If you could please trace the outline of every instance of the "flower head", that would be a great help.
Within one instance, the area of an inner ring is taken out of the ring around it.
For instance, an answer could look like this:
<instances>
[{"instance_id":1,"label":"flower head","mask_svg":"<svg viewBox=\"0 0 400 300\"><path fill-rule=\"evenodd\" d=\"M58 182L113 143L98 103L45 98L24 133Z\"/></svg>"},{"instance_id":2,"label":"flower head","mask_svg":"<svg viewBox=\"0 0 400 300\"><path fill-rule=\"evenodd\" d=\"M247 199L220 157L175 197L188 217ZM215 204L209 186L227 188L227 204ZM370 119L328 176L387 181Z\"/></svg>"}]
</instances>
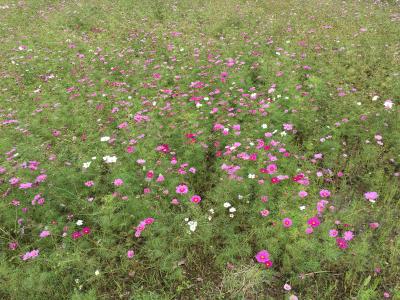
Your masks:
<instances>
[{"instance_id":1,"label":"flower head","mask_svg":"<svg viewBox=\"0 0 400 300\"><path fill-rule=\"evenodd\" d=\"M257 262L262 263L266 263L269 259L269 254L266 250L262 250L258 252L255 257L257 261Z\"/></svg>"},{"instance_id":2,"label":"flower head","mask_svg":"<svg viewBox=\"0 0 400 300\"><path fill-rule=\"evenodd\" d=\"M284 218L282 222L284 227L288 228L291 227L293 222L292 221L290 218Z\"/></svg>"}]
</instances>

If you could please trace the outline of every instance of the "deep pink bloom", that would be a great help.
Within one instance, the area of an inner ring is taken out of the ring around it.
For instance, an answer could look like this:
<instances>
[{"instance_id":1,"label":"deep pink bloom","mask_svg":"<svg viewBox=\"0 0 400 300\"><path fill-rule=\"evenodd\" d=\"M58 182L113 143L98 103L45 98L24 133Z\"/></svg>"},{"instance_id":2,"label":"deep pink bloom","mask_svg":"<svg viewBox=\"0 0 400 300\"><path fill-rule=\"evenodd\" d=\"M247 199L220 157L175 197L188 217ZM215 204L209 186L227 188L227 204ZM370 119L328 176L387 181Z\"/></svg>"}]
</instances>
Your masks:
<instances>
[{"instance_id":1,"label":"deep pink bloom","mask_svg":"<svg viewBox=\"0 0 400 300\"><path fill-rule=\"evenodd\" d=\"M291 227L293 222L292 221L290 218L284 218L282 222L284 227L288 228Z\"/></svg>"},{"instance_id":2,"label":"deep pink bloom","mask_svg":"<svg viewBox=\"0 0 400 300\"><path fill-rule=\"evenodd\" d=\"M134 254L134 251L132 250L128 250L127 252L127 256L129 259L133 258Z\"/></svg>"},{"instance_id":3,"label":"deep pink bloom","mask_svg":"<svg viewBox=\"0 0 400 300\"><path fill-rule=\"evenodd\" d=\"M318 227L320 224L320 219L319 221L318 217L314 217L310 218L307 222L309 226L310 225L312 227Z\"/></svg>"},{"instance_id":4,"label":"deep pink bloom","mask_svg":"<svg viewBox=\"0 0 400 300\"><path fill-rule=\"evenodd\" d=\"M181 194L186 194L188 191L188 187L186 185L182 184L180 186L179 184L176 188L176 193Z\"/></svg>"},{"instance_id":5,"label":"deep pink bloom","mask_svg":"<svg viewBox=\"0 0 400 300\"><path fill-rule=\"evenodd\" d=\"M201 202L202 199L201 198L199 195L195 195L193 196L192 196L190 201L197 204L197 203Z\"/></svg>"},{"instance_id":6,"label":"deep pink bloom","mask_svg":"<svg viewBox=\"0 0 400 300\"><path fill-rule=\"evenodd\" d=\"M272 261L268 260L263 264L267 267L265 268L271 268L273 264Z\"/></svg>"},{"instance_id":7,"label":"deep pink bloom","mask_svg":"<svg viewBox=\"0 0 400 300\"><path fill-rule=\"evenodd\" d=\"M262 263L264 263L268 261L269 257L269 253L266 250L262 250L258 252L255 257L257 261L257 262Z\"/></svg>"},{"instance_id":8,"label":"deep pink bloom","mask_svg":"<svg viewBox=\"0 0 400 300\"><path fill-rule=\"evenodd\" d=\"M74 240L80 238L82 235L82 233L78 231L72 233L72 237Z\"/></svg>"},{"instance_id":9,"label":"deep pink bloom","mask_svg":"<svg viewBox=\"0 0 400 300\"><path fill-rule=\"evenodd\" d=\"M341 249L346 249L348 246L347 241L345 239L341 238L337 238L336 241L337 246Z\"/></svg>"},{"instance_id":10,"label":"deep pink bloom","mask_svg":"<svg viewBox=\"0 0 400 300\"><path fill-rule=\"evenodd\" d=\"M90 233L91 231L92 230L88 227L84 227L82 230L82 233L85 234L85 235Z\"/></svg>"},{"instance_id":11,"label":"deep pink bloom","mask_svg":"<svg viewBox=\"0 0 400 300\"><path fill-rule=\"evenodd\" d=\"M276 165L277 164L271 164L266 167L267 171L268 174L272 174L276 173L277 169L278 169Z\"/></svg>"},{"instance_id":12,"label":"deep pink bloom","mask_svg":"<svg viewBox=\"0 0 400 300\"><path fill-rule=\"evenodd\" d=\"M147 225L149 225L153 223L154 222L154 218L146 218L145 220L144 218L144 223Z\"/></svg>"}]
</instances>

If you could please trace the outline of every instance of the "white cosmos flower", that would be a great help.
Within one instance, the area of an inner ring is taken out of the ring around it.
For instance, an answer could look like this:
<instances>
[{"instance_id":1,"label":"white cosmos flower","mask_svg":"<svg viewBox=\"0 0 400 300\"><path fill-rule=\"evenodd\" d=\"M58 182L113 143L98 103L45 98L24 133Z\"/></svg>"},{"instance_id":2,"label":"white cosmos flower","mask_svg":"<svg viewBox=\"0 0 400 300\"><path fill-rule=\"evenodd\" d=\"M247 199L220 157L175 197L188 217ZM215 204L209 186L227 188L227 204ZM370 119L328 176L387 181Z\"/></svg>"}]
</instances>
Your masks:
<instances>
[{"instance_id":1,"label":"white cosmos flower","mask_svg":"<svg viewBox=\"0 0 400 300\"><path fill-rule=\"evenodd\" d=\"M267 129L268 127L268 125L267 124L263 124L260 126L264 129Z\"/></svg>"},{"instance_id":2,"label":"white cosmos flower","mask_svg":"<svg viewBox=\"0 0 400 300\"><path fill-rule=\"evenodd\" d=\"M110 140L110 137L108 136L103 136L105 137L101 137L100 140L102 142L106 142Z\"/></svg>"},{"instance_id":3,"label":"white cosmos flower","mask_svg":"<svg viewBox=\"0 0 400 300\"><path fill-rule=\"evenodd\" d=\"M223 204L225 208L228 208L232 205L228 202L226 202Z\"/></svg>"},{"instance_id":4,"label":"white cosmos flower","mask_svg":"<svg viewBox=\"0 0 400 300\"><path fill-rule=\"evenodd\" d=\"M229 207L229 212L232 213L236 212L236 208L232 207L230 209Z\"/></svg>"},{"instance_id":5,"label":"white cosmos flower","mask_svg":"<svg viewBox=\"0 0 400 300\"><path fill-rule=\"evenodd\" d=\"M117 161L117 157L115 156L107 156L109 155L105 156L104 155L103 160L107 163L115 163Z\"/></svg>"},{"instance_id":6,"label":"white cosmos flower","mask_svg":"<svg viewBox=\"0 0 400 300\"><path fill-rule=\"evenodd\" d=\"M392 109L392 108L394 104L391 100L386 100L384 103L385 108L388 109Z\"/></svg>"},{"instance_id":7,"label":"white cosmos flower","mask_svg":"<svg viewBox=\"0 0 400 300\"><path fill-rule=\"evenodd\" d=\"M78 220L76 223L76 225L80 226L83 225L83 221L82 220Z\"/></svg>"},{"instance_id":8,"label":"white cosmos flower","mask_svg":"<svg viewBox=\"0 0 400 300\"><path fill-rule=\"evenodd\" d=\"M86 169L90 167L91 162L90 161L88 162L83 163L83 168Z\"/></svg>"}]
</instances>

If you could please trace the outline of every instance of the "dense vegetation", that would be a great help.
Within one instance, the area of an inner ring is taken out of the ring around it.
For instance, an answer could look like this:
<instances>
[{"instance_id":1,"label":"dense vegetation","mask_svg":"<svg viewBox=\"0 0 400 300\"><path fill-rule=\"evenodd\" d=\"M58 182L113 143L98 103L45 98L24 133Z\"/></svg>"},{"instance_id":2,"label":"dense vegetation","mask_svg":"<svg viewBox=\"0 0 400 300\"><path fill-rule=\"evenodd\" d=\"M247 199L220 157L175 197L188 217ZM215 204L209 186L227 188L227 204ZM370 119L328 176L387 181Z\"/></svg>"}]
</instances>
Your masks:
<instances>
[{"instance_id":1,"label":"dense vegetation","mask_svg":"<svg viewBox=\"0 0 400 300\"><path fill-rule=\"evenodd\" d=\"M400 299L399 177L400 123L399 113L400 81L400 8L398 1L284 1L254 0L183 1L161 0L10 1L0 4L0 299Z\"/></svg>"}]
</instances>

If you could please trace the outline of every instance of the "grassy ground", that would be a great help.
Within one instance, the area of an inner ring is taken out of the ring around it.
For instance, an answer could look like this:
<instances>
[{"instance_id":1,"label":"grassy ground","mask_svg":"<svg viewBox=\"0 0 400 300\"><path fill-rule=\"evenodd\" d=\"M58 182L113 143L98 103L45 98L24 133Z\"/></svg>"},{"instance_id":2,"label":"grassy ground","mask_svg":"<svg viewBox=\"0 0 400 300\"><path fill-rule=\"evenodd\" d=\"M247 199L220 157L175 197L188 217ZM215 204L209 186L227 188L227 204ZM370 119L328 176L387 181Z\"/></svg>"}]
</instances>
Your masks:
<instances>
[{"instance_id":1,"label":"grassy ground","mask_svg":"<svg viewBox=\"0 0 400 300\"><path fill-rule=\"evenodd\" d=\"M0 299L396 299L400 299L399 178L400 121L399 114L400 80L400 7L397 1L256 1L228 0L212 1L130 0L36 1L1 1L0 13Z\"/></svg>"}]
</instances>

